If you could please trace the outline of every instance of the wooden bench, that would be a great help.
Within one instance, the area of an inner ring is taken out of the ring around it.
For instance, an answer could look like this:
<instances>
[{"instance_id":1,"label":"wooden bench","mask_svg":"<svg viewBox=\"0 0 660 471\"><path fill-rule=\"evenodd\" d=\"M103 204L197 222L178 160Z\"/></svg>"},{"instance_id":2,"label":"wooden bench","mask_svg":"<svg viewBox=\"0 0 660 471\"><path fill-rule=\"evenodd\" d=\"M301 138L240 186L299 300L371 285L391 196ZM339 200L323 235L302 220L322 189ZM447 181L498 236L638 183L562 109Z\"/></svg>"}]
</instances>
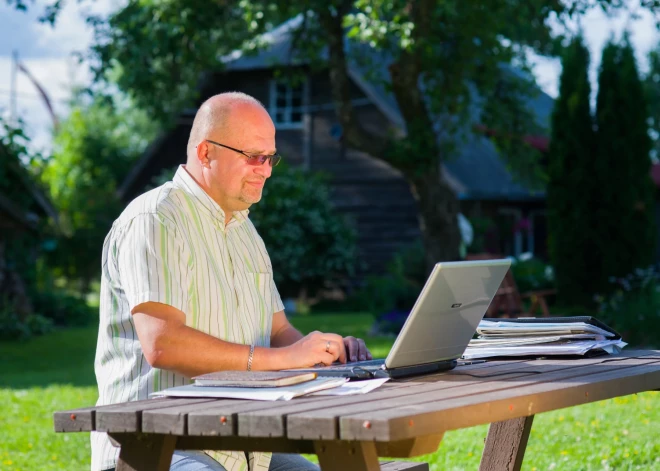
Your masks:
<instances>
[{"instance_id":1,"label":"wooden bench","mask_svg":"<svg viewBox=\"0 0 660 471\"><path fill-rule=\"evenodd\" d=\"M173 449L216 449L317 454L322 471L374 471L380 469L429 469L425 463L414 464L401 462L379 464L378 456L405 458L436 452L445 431L491 423L480 466L481 471L520 470L534 415L538 413L660 388L660 351L643 351L627 351L620 355L572 360L507 360L460 366L448 372L388 383L367 395L339 397L315 396L272 402L200 398L196 399L166 398L57 412L54 416L55 431L60 432L100 431L108 433L121 447L117 471L136 470L168 470Z\"/></svg>"},{"instance_id":2,"label":"wooden bench","mask_svg":"<svg viewBox=\"0 0 660 471\"><path fill-rule=\"evenodd\" d=\"M533 316L539 308L544 317L550 317L550 312L546 298L556 295L556 289L535 290L520 294L511 269L509 269L486 313L485 317L489 318L500 317L512 317ZM490 260L503 258L505 256L487 253L480 254L468 254L466 260ZM530 304L529 310L524 307L523 299L530 299Z\"/></svg>"}]
</instances>

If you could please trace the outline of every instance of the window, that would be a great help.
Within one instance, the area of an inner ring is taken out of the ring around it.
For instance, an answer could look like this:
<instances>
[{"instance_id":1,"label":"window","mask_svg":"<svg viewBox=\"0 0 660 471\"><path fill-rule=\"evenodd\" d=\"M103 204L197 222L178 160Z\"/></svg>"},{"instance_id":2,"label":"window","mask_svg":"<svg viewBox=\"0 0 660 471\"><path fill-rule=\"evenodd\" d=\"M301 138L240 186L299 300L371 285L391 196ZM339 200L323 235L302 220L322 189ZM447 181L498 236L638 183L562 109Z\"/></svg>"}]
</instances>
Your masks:
<instances>
[{"instance_id":1,"label":"window","mask_svg":"<svg viewBox=\"0 0 660 471\"><path fill-rule=\"evenodd\" d=\"M282 81L278 81L272 80L270 88L270 107L269 111L276 127L282 129L298 129L303 127L303 112L305 91L306 83Z\"/></svg>"}]
</instances>

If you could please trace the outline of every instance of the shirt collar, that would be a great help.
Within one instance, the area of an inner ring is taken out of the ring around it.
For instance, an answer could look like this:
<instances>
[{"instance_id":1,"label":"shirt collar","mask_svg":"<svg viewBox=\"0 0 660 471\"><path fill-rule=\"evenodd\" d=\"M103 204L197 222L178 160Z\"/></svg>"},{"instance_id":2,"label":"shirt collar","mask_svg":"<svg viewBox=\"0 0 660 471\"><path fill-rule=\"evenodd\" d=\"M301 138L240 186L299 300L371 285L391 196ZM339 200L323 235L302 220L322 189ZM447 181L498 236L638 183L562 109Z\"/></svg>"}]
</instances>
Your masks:
<instances>
[{"instance_id":1,"label":"shirt collar","mask_svg":"<svg viewBox=\"0 0 660 471\"><path fill-rule=\"evenodd\" d=\"M212 218L216 219L220 222L224 222L225 218L225 212L216 201L207 194L205 190L200 187L193 177L189 174L184 165L180 165L177 170L173 179L173 183L178 187L195 198L202 208L210 214ZM249 210L246 210L234 212L231 220L228 226L232 226L235 223L242 223L248 218Z\"/></svg>"}]
</instances>

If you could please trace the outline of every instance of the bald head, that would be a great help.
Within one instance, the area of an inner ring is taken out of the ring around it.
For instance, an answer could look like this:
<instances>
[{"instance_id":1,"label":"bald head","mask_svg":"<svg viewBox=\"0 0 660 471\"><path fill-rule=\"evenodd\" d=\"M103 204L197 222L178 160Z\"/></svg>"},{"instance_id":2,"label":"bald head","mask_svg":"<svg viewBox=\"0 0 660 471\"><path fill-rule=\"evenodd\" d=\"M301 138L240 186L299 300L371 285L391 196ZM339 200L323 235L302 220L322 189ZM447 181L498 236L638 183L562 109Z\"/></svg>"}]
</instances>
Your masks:
<instances>
[{"instance_id":1,"label":"bald head","mask_svg":"<svg viewBox=\"0 0 660 471\"><path fill-rule=\"evenodd\" d=\"M230 125L230 116L235 109L243 107L258 107L265 111L265 108L261 102L255 98L242 92L228 92L213 96L205 101L200 107L195 117L189 139L187 149L188 163L195 159L196 153L195 148L198 144L211 135L221 136L226 134Z\"/></svg>"}]
</instances>

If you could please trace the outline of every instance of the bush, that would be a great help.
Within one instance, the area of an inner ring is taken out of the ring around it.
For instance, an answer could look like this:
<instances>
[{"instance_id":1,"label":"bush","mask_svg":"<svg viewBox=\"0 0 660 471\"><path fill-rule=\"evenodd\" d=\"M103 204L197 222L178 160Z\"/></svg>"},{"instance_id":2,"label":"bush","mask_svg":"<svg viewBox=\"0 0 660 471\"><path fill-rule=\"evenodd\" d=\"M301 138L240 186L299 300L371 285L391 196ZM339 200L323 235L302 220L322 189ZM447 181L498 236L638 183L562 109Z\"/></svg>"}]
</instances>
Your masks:
<instances>
[{"instance_id":1,"label":"bush","mask_svg":"<svg viewBox=\"0 0 660 471\"><path fill-rule=\"evenodd\" d=\"M421 241L398 252L388 264L386 274L381 276L374 276L367 278L365 286L354 295L354 299L360 300L359 308L368 311L376 316L376 320L371 332L375 334L398 334L413 306L422 288L427 277L424 248Z\"/></svg>"},{"instance_id":2,"label":"bush","mask_svg":"<svg viewBox=\"0 0 660 471\"><path fill-rule=\"evenodd\" d=\"M521 254L520 257L512 261L511 269L519 291L522 293L529 291L554 288L554 275L552 267L548 265L543 261L528 254Z\"/></svg>"},{"instance_id":3,"label":"bush","mask_svg":"<svg viewBox=\"0 0 660 471\"><path fill-rule=\"evenodd\" d=\"M635 345L652 346L660 346L660 271L653 267L645 269L638 269L625 277L609 279L612 289L612 294L595 296L598 303L598 318L619 332L622 336L624 341Z\"/></svg>"},{"instance_id":4,"label":"bush","mask_svg":"<svg viewBox=\"0 0 660 471\"><path fill-rule=\"evenodd\" d=\"M274 268L274 274L281 297L297 297L303 289L311 296L326 283L340 282L354 273L356 266L356 235L354 230L340 214L331 205L328 187L325 176L280 164L275 170L264 188L262 200L251 208L250 216L266 245Z\"/></svg>"},{"instance_id":5,"label":"bush","mask_svg":"<svg viewBox=\"0 0 660 471\"><path fill-rule=\"evenodd\" d=\"M10 305L6 305L0 309L0 341L15 340L26 340L32 337L44 334L50 332L53 328L53 321L42 316L34 314L27 316L22 320Z\"/></svg>"},{"instance_id":6,"label":"bush","mask_svg":"<svg viewBox=\"0 0 660 471\"><path fill-rule=\"evenodd\" d=\"M68 294L62 291L50 290L36 291L31 294L34 312L38 313L42 316L50 320L57 326L82 326L89 325L91 321L98 318L98 314L97 309L90 307L84 299Z\"/></svg>"}]
</instances>

